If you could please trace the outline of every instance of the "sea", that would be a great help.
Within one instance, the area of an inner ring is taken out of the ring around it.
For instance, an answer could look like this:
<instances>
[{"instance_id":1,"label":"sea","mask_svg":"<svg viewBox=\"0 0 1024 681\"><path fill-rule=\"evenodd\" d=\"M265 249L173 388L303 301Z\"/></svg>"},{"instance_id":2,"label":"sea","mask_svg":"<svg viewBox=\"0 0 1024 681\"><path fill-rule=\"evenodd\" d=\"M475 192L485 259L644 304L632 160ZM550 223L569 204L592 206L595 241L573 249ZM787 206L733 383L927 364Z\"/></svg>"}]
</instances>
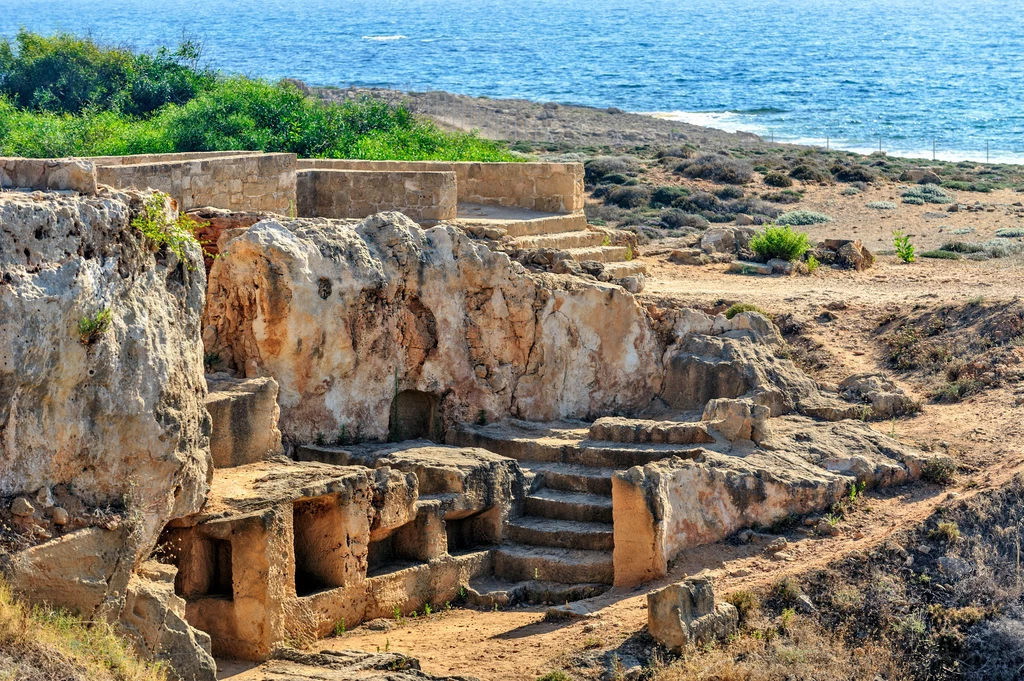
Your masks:
<instances>
[{"instance_id":1,"label":"sea","mask_svg":"<svg viewBox=\"0 0 1024 681\"><path fill-rule=\"evenodd\" d=\"M868 152L881 148L889 154L953 160L1024 162L1024 2L1019 0L0 0L0 36L13 37L18 30L87 33L100 41L145 50L175 45L182 36L201 40L208 64L225 71L268 78L295 77L316 85L382 86L415 91L431 90L619 108L734 131L749 131L777 140Z\"/></svg>"}]
</instances>

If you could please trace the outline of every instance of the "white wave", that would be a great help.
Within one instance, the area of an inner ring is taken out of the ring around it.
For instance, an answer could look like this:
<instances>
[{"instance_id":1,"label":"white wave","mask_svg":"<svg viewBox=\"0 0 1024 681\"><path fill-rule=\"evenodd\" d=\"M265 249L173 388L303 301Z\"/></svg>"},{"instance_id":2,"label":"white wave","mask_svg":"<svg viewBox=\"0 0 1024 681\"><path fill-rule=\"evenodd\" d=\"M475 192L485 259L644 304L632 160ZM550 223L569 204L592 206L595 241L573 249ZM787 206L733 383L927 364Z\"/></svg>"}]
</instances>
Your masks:
<instances>
[{"instance_id":1,"label":"white wave","mask_svg":"<svg viewBox=\"0 0 1024 681\"><path fill-rule=\"evenodd\" d=\"M388 35L386 36L362 36L363 41L364 40L382 42L403 40L407 39L407 36L401 35Z\"/></svg>"},{"instance_id":2,"label":"white wave","mask_svg":"<svg viewBox=\"0 0 1024 681\"><path fill-rule=\"evenodd\" d=\"M745 114L730 112L700 112L671 111L667 112L645 112L645 114L661 119L677 121L699 126L713 128L731 133L740 132L750 132L759 134L768 130L755 114Z\"/></svg>"}]
</instances>

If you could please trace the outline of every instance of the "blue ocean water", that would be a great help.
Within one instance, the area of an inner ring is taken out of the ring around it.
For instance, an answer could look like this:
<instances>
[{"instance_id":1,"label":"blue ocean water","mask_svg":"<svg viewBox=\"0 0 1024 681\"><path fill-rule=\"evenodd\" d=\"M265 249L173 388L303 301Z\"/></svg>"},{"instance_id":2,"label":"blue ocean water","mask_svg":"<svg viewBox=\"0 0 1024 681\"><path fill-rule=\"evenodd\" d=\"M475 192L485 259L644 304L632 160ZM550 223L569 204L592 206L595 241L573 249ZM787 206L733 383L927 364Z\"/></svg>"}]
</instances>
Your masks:
<instances>
[{"instance_id":1,"label":"blue ocean water","mask_svg":"<svg viewBox=\"0 0 1024 681\"><path fill-rule=\"evenodd\" d=\"M211 65L230 71L269 77L292 76L314 84L377 85L616 107L639 112L653 112L729 130L750 130L780 140L818 143L858 150L884 149L891 153L931 155L933 142L940 158L984 160L987 146L992 160L1024 160L1024 2L1013 0L201 0L0 0L0 35L11 36L18 30L88 32L100 40L145 49L174 43L183 32L201 38Z\"/></svg>"}]
</instances>

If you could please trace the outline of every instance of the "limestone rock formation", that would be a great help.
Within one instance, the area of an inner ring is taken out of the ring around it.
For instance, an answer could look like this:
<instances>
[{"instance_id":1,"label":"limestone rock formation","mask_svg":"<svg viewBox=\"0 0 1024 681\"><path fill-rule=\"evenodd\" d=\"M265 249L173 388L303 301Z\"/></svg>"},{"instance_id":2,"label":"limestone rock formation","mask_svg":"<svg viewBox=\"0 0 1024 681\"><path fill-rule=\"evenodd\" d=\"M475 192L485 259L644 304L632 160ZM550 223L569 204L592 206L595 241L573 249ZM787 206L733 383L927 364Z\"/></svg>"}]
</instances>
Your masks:
<instances>
[{"instance_id":1,"label":"limestone rock formation","mask_svg":"<svg viewBox=\"0 0 1024 681\"><path fill-rule=\"evenodd\" d=\"M185 619L185 601L174 593L175 568L150 560L132 578L128 585L125 605L120 624L132 635L142 656L148 659L162 660L168 663L169 669L180 681L213 681L216 677L216 664L212 656L210 636L190 626Z\"/></svg>"},{"instance_id":2,"label":"limestone rock formation","mask_svg":"<svg viewBox=\"0 0 1024 681\"><path fill-rule=\"evenodd\" d=\"M388 212L354 225L325 220L262 221L222 244L226 252L212 267L204 333L207 352L217 352L227 367L247 377L271 375L280 383L281 431L292 440L310 442L343 431L358 438L383 439L400 428L402 437L439 436L454 422L513 415L536 420L627 411L642 407L660 387L660 343L638 302L620 287L549 274L530 275L524 268L447 224L423 231L402 214Z\"/></svg>"},{"instance_id":3,"label":"limestone rock formation","mask_svg":"<svg viewBox=\"0 0 1024 681\"><path fill-rule=\"evenodd\" d=\"M277 401L279 384L272 378L236 379L225 373L207 375L208 393L205 404L211 416L212 426L210 437L210 449L213 462L216 468L232 467L260 461L282 452L281 433L277 426L280 410Z\"/></svg>"},{"instance_id":4,"label":"limestone rock formation","mask_svg":"<svg viewBox=\"0 0 1024 681\"><path fill-rule=\"evenodd\" d=\"M739 616L737 609L729 603L715 603L714 590L710 580L699 578L685 580L648 594L648 628L652 637L672 652L678 653L691 646L698 646L726 638L737 629Z\"/></svg>"},{"instance_id":5,"label":"limestone rock formation","mask_svg":"<svg viewBox=\"0 0 1024 681\"><path fill-rule=\"evenodd\" d=\"M158 249L130 224L148 194L104 192L92 197L38 193L0 193L0 495L32 494L55 485L73 485L74 496L87 505L130 505L137 549L146 549L168 519L198 510L206 494L209 466L208 442L209 418L202 401L205 395L199 325L204 301L205 275L198 247L188 246L185 263L165 249Z\"/></svg>"}]
</instances>

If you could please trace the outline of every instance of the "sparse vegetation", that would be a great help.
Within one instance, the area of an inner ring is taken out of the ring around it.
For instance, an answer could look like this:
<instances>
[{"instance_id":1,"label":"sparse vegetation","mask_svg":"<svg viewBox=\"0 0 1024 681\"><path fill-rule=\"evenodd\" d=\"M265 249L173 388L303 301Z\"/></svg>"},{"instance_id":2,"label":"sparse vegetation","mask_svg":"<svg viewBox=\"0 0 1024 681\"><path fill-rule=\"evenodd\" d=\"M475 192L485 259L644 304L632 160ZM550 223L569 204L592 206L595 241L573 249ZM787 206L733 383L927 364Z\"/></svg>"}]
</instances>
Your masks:
<instances>
[{"instance_id":1,"label":"sparse vegetation","mask_svg":"<svg viewBox=\"0 0 1024 681\"><path fill-rule=\"evenodd\" d=\"M921 205L925 203L942 204L952 203L953 198L939 187L934 185L927 184L925 185L915 185L904 190L901 195L904 203Z\"/></svg>"},{"instance_id":2,"label":"sparse vegetation","mask_svg":"<svg viewBox=\"0 0 1024 681\"><path fill-rule=\"evenodd\" d=\"M928 482L944 485L950 484L954 479L956 471L956 467L951 459L935 457L927 461L922 468L922 479Z\"/></svg>"},{"instance_id":3,"label":"sparse vegetation","mask_svg":"<svg viewBox=\"0 0 1024 681\"><path fill-rule=\"evenodd\" d=\"M782 173L773 171L765 174L763 181L768 186L780 188L787 188L793 186L793 180L788 176Z\"/></svg>"},{"instance_id":4,"label":"sparse vegetation","mask_svg":"<svg viewBox=\"0 0 1024 681\"><path fill-rule=\"evenodd\" d=\"M62 610L39 607L31 608L15 600L6 584L0 581L0 652L0 679L39 681L54 679L65 681L163 681L167 678L163 665L144 662L137 657L129 643L117 635L112 625L102 621L87 622Z\"/></svg>"},{"instance_id":5,"label":"sparse vegetation","mask_svg":"<svg viewBox=\"0 0 1024 681\"><path fill-rule=\"evenodd\" d=\"M80 338L80 342L84 345L90 345L98 340L108 330L112 317L112 313L110 307L101 309L90 315L86 315L81 318L78 323L78 333Z\"/></svg>"},{"instance_id":6,"label":"sparse vegetation","mask_svg":"<svg viewBox=\"0 0 1024 681\"><path fill-rule=\"evenodd\" d=\"M617 186L605 196L605 202L625 209L637 208L647 205L651 198L650 188L644 186Z\"/></svg>"},{"instance_id":7,"label":"sparse vegetation","mask_svg":"<svg viewBox=\"0 0 1024 681\"><path fill-rule=\"evenodd\" d=\"M1000 228L995 231L995 236L1003 238L1017 238L1024 237L1024 228L1016 227L1009 227L1007 228Z\"/></svg>"},{"instance_id":8,"label":"sparse vegetation","mask_svg":"<svg viewBox=\"0 0 1024 681\"><path fill-rule=\"evenodd\" d=\"M717 154L705 154L690 162L684 162L675 170L688 177L699 178L727 184L747 184L753 179L753 170L749 163Z\"/></svg>"},{"instance_id":9,"label":"sparse vegetation","mask_svg":"<svg viewBox=\"0 0 1024 681\"><path fill-rule=\"evenodd\" d=\"M962 256L956 252L938 249L932 249L920 253L920 257L924 258L935 259L956 260L960 260Z\"/></svg>"},{"instance_id":10,"label":"sparse vegetation","mask_svg":"<svg viewBox=\"0 0 1024 681\"><path fill-rule=\"evenodd\" d=\"M756 312L767 317L769 314L762 309L755 305L746 303L736 303L728 308L724 313L727 319L731 319L738 314L745 312Z\"/></svg>"},{"instance_id":11,"label":"sparse vegetation","mask_svg":"<svg viewBox=\"0 0 1024 681\"><path fill-rule=\"evenodd\" d=\"M799 259L812 247L805 233L792 231L790 225L779 225L767 226L750 240L749 246L759 257L765 260L777 258L792 261Z\"/></svg>"},{"instance_id":12,"label":"sparse vegetation","mask_svg":"<svg viewBox=\"0 0 1024 681\"><path fill-rule=\"evenodd\" d=\"M897 209L897 205L895 203L887 201L871 201L866 204L866 207L871 209L878 210L893 210Z\"/></svg>"},{"instance_id":13,"label":"sparse vegetation","mask_svg":"<svg viewBox=\"0 0 1024 681\"><path fill-rule=\"evenodd\" d=\"M795 210L784 213L776 219L777 224L803 226L833 222L833 218L824 214L806 210Z\"/></svg>"},{"instance_id":14,"label":"sparse vegetation","mask_svg":"<svg viewBox=\"0 0 1024 681\"><path fill-rule=\"evenodd\" d=\"M945 521L939 522L935 529L929 532L929 538L935 540L943 541L951 543L956 542L960 537L960 531L956 522Z\"/></svg>"},{"instance_id":15,"label":"sparse vegetation","mask_svg":"<svg viewBox=\"0 0 1024 681\"><path fill-rule=\"evenodd\" d=\"M166 247L182 263L189 269L194 269L195 265L189 260L187 249L191 246L202 249L193 232L194 222L181 212L173 222L168 216L168 196L156 191L143 205L143 210L132 220L131 225L159 247Z\"/></svg>"}]
</instances>

